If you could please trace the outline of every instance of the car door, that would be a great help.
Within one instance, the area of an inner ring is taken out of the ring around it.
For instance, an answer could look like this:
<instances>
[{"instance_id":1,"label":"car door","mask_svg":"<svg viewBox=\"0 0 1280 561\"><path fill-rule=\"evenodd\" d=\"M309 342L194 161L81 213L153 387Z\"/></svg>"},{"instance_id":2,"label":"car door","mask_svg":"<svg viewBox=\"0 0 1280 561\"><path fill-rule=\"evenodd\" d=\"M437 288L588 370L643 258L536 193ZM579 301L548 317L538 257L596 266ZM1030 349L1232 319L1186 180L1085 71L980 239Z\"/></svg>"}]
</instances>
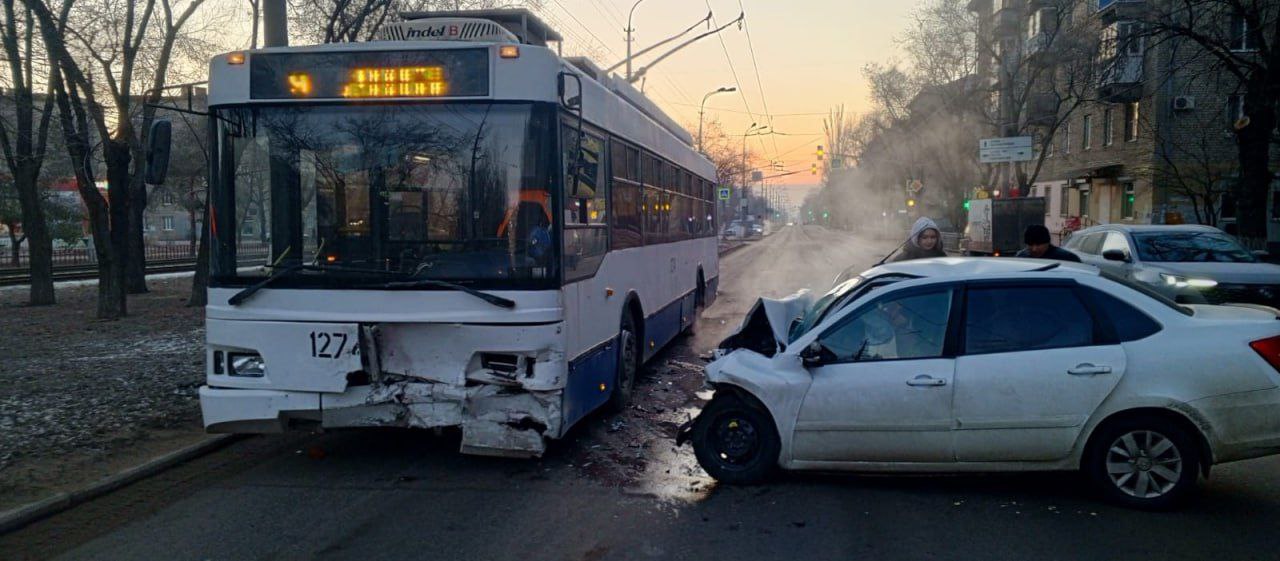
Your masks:
<instances>
[{"instance_id":1,"label":"car door","mask_svg":"<svg viewBox=\"0 0 1280 561\"><path fill-rule=\"evenodd\" d=\"M815 339L818 359L810 361L811 383L799 410L793 441L793 457L797 460L832 462L951 462L953 458L950 433L953 422L951 412L954 360L946 350L954 297L951 287L916 287L887 292L841 317Z\"/></svg>"},{"instance_id":2,"label":"car door","mask_svg":"<svg viewBox=\"0 0 1280 561\"><path fill-rule=\"evenodd\" d=\"M1125 352L1085 304L1073 280L1036 282L971 284L966 290L961 351L956 361L954 412L956 417L955 448L958 462L1054 460L1068 456L1087 419L1117 385L1126 368Z\"/></svg>"}]
</instances>

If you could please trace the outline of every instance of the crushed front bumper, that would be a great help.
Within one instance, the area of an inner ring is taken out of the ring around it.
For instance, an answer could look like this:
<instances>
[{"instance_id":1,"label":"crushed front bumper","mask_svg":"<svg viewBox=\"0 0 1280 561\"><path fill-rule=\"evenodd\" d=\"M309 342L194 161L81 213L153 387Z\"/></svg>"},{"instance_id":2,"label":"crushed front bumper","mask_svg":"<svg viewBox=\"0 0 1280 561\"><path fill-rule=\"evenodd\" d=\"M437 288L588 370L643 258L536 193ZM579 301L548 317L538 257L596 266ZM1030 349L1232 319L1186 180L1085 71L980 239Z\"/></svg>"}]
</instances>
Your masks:
<instances>
[{"instance_id":1,"label":"crushed front bumper","mask_svg":"<svg viewBox=\"0 0 1280 561\"><path fill-rule=\"evenodd\" d=\"M209 432L246 433L280 433L295 427L318 426L324 428L385 427L425 428L460 427L462 431L461 453L522 457L538 457L546 450L544 436L559 428L561 391L531 392L491 385L460 387L434 383L404 381L378 386L357 386L339 394L285 391L202 387L199 392L205 427Z\"/></svg>"}]
</instances>

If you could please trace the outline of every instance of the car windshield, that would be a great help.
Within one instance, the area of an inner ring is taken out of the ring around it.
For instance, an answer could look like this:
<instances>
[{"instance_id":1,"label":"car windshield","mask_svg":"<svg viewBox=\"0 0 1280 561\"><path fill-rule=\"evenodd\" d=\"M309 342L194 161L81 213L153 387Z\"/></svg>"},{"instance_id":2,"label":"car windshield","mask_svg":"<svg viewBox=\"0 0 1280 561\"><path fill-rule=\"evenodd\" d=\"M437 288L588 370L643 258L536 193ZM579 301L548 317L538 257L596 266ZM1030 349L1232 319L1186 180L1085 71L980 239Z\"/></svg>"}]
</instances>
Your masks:
<instances>
[{"instance_id":1,"label":"car windshield","mask_svg":"<svg viewBox=\"0 0 1280 561\"><path fill-rule=\"evenodd\" d=\"M821 323L834 312L839 310L874 289L896 282L917 277L905 275L881 275L868 280L861 276L855 276L838 284L826 294L811 305L805 312L803 316L793 323L788 332L788 343L795 340L802 335Z\"/></svg>"},{"instance_id":2,"label":"car windshield","mask_svg":"<svg viewBox=\"0 0 1280 561\"><path fill-rule=\"evenodd\" d=\"M265 277L274 268L316 264L367 270L370 274L506 286L555 277L551 177L553 113L528 104L451 103L432 104L306 105L223 108L213 112L218 136L213 195L213 283L246 284ZM282 285L351 278L317 269L280 281Z\"/></svg>"},{"instance_id":3,"label":"car windshield","mask_svg":"<svg viewBox=\"0 0 1280 561\"><path fill-rule=\"evenodd\" d=\"M1218 262L1249 263L1256 262L1256 258L1233 239L1224 233L1213 231L1160 231L1134 233L1133 237L1141 260L1151 262Z\"/></svg>"}]
</instances>

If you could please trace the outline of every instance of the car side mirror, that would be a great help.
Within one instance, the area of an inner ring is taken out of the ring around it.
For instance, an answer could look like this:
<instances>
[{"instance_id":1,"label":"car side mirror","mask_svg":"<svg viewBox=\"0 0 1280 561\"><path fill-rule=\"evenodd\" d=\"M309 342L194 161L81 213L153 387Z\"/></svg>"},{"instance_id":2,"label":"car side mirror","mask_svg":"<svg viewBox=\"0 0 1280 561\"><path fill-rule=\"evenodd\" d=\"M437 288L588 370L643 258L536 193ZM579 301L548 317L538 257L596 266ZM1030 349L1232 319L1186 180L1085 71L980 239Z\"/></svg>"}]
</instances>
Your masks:
<instances>
[{"instance_id":1,"label":"car side mirror","mask_svg":"<svg viewBox=\"0 0 1280 561\"><path fill-rule=\"evenodd\" d=\"M799 353L805 367L813 367L822 365L824 362L824 355L828 352L820 342L815 340Z\"/></svg>"},{"instance_id":2,"label":"car side mirror","mask_svg":"<svg viewBox=\"0 0 1280 561\"><path fill-rule=\"evenodd\" d=\"M148 137L148 144L144 177L145 183L152 185L159 185L164 183L169 165L171 148L171 132L172 126L169 120L159 119L152 122Z\"/></svg>"},{"instance_id":3,"label":"car side mirror","mask_svg":"<svg viewBox=\"0 0 1280 561\"><path fill-rule=\"evenodd\" d=\"M1102 255L1104 259L1109 261L1126 262L1130 262L1130 257L1125 251L1117 249L1105 250Z\"/></svg>"}]
</instances>

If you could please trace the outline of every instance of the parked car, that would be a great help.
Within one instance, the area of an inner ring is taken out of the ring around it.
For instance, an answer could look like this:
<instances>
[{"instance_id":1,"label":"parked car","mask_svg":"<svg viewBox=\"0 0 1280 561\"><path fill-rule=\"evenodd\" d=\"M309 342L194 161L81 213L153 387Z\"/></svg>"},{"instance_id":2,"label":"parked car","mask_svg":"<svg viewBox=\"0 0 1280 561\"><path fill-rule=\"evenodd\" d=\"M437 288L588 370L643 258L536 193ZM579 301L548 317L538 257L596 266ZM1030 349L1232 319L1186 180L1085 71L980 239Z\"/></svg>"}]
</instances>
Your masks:
<instances>
[{"instance_id":1,"label":"parked car","mask_svg":"<svg viewBox=\"0 0 1280 561\"><path fill-rule=\"evenodd\" d=\"M747 228L745 224L740 221L731 221L723 230L722 233L722 238L741 238L746 236L747 232Z\"/></svg>"},{"instance_id":2,"label":"parked car","mask_svg":"<svg viewBox=\"0 0 1280 561\"><path fill-rule=\"evenodd\" d=\"M1216 228L1200 225L1103 225L1081 230L1070 237L1064 247L1077 253L1083 261L1121 277L1147 285L1180 302L1199 303L1223 303L1228 302L1251 303L1280 307L1280 265L1265 263L1227 234Z\"/></svg>"},{"instance_id":3,"label":"parked car","mask_svg":"<svg viewBox=\"0 0 1280 561\"><path fill-rule=\"evenodd\" d=\"M1084 265L1021 259L938 258L886 264L842 283L818 299L803 293L780 300L759 299L737 332L723 342L705 372L715 395L696 419L680 430L680 441L692 441L700 466L721 482L746 484L764 482L775 469L883 472L982 472L1082 470L1108 498L1133 507L1169 508L1185 497L1212 465L1280 453L1280 321L1275 310L1257 306L1180 305L1147 288Z\"/></svg>"}]
</instances>

